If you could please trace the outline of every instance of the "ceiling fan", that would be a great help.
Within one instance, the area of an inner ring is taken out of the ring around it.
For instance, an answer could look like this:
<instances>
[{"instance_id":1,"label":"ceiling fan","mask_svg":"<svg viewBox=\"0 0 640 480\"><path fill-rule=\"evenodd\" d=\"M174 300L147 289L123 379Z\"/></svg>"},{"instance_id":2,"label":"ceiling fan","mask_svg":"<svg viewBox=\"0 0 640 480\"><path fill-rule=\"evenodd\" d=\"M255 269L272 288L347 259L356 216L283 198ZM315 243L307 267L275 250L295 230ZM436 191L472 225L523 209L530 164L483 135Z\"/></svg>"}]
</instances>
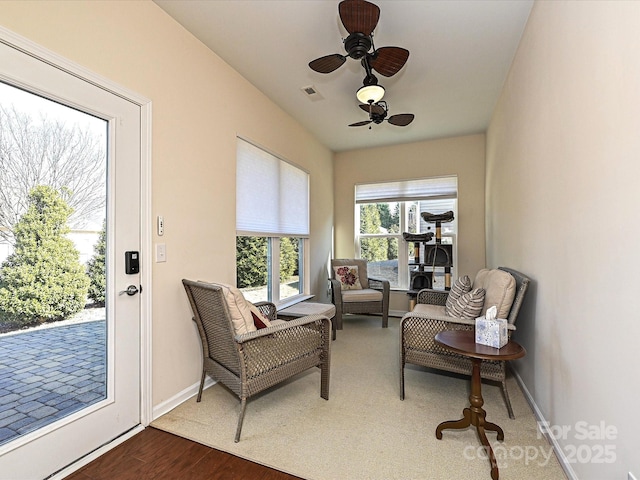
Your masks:
<instances>
[{"instance_id":1,"label":"ceiling fan","mask_svg":"<svg viewBox=\"0 0 640 480\"><path fill-rule=\"evenodd\" d=\"M378 124L382 123L386 119L390 124L398 126L407 126L414 120L414 114L408 113L392 115L387 119L388 107L386 101L380 101L376 103L364 104L360 104L359 107L366 112L369 113L369 120L357 122L347 126L353 127L369 125L369 129L371 129L371 123Z\"/></svg>"},{"instance_id":2,"label":"ceiling fan","mask_svg":"<svg viewBox=\"0 0 640 480\"><path fill-rule=\"evenodd\" d=\"M339 15L343 25L349 34L344 41L344 45L347 55L333 54L321 57L310 62L309 67L316 72L326 74L334 71L345 63L348 56L361 61L367 72L367 77L365 81L365 85L377 84L377 79L371 74L372 69L384 76L390 77L396 74L405 64L409 55L409 51L400 47L383 47L376 49L373 43L373 31L378 23L380 12L379 7L365 0L344 0L339 3Z\"/></svg>"}]
</instances>

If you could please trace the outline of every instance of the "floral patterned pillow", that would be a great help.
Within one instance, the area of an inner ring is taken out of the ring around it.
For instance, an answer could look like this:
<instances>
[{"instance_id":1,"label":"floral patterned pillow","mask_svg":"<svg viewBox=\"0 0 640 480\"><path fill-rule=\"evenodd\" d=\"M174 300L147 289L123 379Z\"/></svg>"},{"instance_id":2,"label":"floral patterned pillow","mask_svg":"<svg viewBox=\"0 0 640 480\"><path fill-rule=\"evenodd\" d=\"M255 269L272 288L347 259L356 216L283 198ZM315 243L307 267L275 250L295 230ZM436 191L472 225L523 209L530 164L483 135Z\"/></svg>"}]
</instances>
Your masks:
<instances>
[{"instance_id":1,"label":"floral patterned pillow","mask_svg":"<svg viewBox=\"0 0 640 480\"><path fill-rule=\"evenodd\" d=\"M358 270L358 266L334 266L335 276L341 283L342 290L354 290L363 289L359 278Z\"/></svg>"}]
</instances>

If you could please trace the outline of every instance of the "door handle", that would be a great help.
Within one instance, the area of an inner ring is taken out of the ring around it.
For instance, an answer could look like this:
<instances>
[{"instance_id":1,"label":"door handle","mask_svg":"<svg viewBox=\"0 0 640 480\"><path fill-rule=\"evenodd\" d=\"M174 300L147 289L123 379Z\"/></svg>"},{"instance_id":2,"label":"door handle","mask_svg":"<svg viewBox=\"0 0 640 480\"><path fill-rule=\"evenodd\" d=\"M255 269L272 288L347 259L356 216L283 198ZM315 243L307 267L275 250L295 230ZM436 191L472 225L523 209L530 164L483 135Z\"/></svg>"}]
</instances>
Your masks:
<instances>
[{"instance_id":1,"label":"door handle","mask_svg":"<svg viewBox=\"0 0 640 480\"><path fill-rule=\"evenodd\" d=\"M132 296L138 293L139 292L138 288L134 285L129 285L126 290L121 291L120 290L119 295L122 295L126 293L128 296Z\"/></svg>"}]
</instances>

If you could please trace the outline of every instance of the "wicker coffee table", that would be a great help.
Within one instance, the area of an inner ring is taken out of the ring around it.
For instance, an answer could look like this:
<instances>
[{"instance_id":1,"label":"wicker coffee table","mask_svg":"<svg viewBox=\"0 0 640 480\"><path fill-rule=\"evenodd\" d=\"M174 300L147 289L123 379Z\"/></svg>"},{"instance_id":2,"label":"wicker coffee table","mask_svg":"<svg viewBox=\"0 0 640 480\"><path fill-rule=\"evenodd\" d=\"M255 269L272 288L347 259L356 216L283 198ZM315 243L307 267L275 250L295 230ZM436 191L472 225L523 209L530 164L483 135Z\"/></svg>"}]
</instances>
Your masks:
<instances>
[{"instance_id":1,"label":"wicker coffee table","mask_svg":"<svg viewBox=\"0 0 640 480\"><path fill-rule=\"evenodd\" d=\"M285 320L290 320L310 315L324 315L332 321L332 339L336 340L336 326L333 320L336 312L334 304L327 304L312 302L301 302L279 311L278 314L278 318Z\"/></svg>"}]
</instances>

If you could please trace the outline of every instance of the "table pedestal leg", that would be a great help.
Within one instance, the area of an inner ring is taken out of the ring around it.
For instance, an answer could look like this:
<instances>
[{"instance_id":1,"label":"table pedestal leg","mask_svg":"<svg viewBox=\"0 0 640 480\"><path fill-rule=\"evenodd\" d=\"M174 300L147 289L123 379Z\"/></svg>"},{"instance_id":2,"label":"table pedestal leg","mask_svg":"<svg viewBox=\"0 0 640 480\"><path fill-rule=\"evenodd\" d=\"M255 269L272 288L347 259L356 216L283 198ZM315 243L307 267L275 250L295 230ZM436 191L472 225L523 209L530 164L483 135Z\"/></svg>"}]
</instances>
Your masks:
<instances>
[{"instance_id":1,"label":"table pedestal leg","mask_svg":"<svg viewBox=\"0 0 640 480\"><path fill-rule=\"evenodd\" d=\"M498 425L485 421L486 413L482 407L484 402L481 394L480 359L472 358L472 370L471 393L469 397L470 407L463 409L463 418L456 421L445 421L438 425L436 429L436 439L442 439L442 431L445 429L462 429L472 426L476 427L478 436L488 455L491 466L491 479L498 480L499 474L497 463L492 449L486 436L486 431L493 431L497 432L497 440L501 441L504 440L504 432Z\"/></svg>"}]
</instances>

